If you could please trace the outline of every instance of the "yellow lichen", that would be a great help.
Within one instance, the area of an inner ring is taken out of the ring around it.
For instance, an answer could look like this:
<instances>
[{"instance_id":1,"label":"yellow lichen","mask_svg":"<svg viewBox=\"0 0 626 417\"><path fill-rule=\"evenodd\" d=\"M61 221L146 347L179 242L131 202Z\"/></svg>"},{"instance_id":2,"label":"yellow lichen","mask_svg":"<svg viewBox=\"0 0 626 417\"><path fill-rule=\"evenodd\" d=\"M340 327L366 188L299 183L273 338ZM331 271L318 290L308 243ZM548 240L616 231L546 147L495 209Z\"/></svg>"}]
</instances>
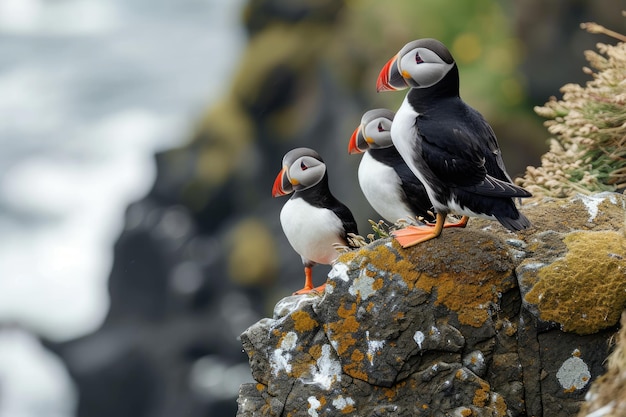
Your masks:
<instances>
[{"instance_id":1,"label":"yellow lichen","mask_svg":"<svg viewBox=\"0 0 626 417\"><path fill-rule=\"evenodd\" d=\"M495 404L495 406L496 416L501 417L507 416L508 407L504 399L501 395L496 395Z\"/></svg>"},{"instance_id":2,"label":"yellow lichen","mask_svg":"<svg viewBox=\"0 0 626 417\"><path fill-rule=\"evenodd\" d=\"M356 311L356 303L352 303L348 309L343 306L340 306L337 313L340 318L340 320L326 324L327 328L337 337L336 339L337 343L336 350L339 355L345 354L351 347L355 345L357 341L353 336L353 333L357 332L359 328L359 324L355 317Z\"/></svg>"},{"instance_id":3,"label":"yellow lichen","mask_svg":"<svg viewBox=\"0 0 626 417\"><path fill-rule=\"evenodd\" d=\"M344 366L343 370L347 374L352 377L364 381L368 381L368 375L362 368L362 362L353 362Z\"/></svg>"},{"instance_id":4,"label":"yellow lichen","mask_svg":"<svg viewBox=\"0 0 626 417\"><path fill-rule=\"evenodd\" d=\"M485 270L481 273L467 273L461 272L456 274L444 273L436 277L422 274L416 282L417 287L429 293L436 290L437 298L435 302L436 306L442 304L451 310L456 312L460 323L476 327L480 327L488 320L490 304L498 301L498 287L508 273L500 273L490 270Z\"/></svg>"},{"instance_id":5,"label":"yellow lichen","mask_svg":"<svg viewBox=\"0 0 626 417\"><path fill-rule=\"evenodd\" d=\"M473 400L473 405L480 407L485 407L488 403L490 391L490 385L483 381L479 381L480 387L476 389L475 394Z\"/></svg>"},{"instance_id":6,"label":"yellow lichen","mask_svg":"<svg viewBox=\"0 0 626 417\"><path fill-rule=\"evenodd\" d=\"M312 345L308 352L310 356L316 360L320 357L321 357L322 349L320 345Z\"/></svg>"},{"instance_id":7,"label":"yellow lichen","mask_svg":"<svg viewBox=\"0 0 626 417\"><path fill-rule=\"evenodd\" d=\"M538 271L538 280L525 297L526 301L537 306L542 320L560 323L564 331L586 334L593 333L616 324L626 304L626 240L621 233L610 231L601 231L595 232L581 231L567 235L564 241L568 250L565 256Z\"/></svg>"},{"instance_id":8,"label":"yellow lichen","mask_svg":"<svg viewBox=\"0 0 626 417\"><path fill-rule=\"evenodd\" d=\"M298 310L291 315L294 323L294 327L296 331L301 332L305 332L313 330L314 328L318 326L318 322L313 319L306 311Z\"/></svg>"},{"instance_id":9,"label":"yellow lichen","mask_svg":"<svg viewBox=\"0 0 626 417\"><path fill-rule=\"evenodd\" d=\"M363 360L365 356L360 350L356 349L352 352L351 359L354 362L359 362Z\"/></svg>"},{"instance_id":10,"label":"yellow lichen","mask_svg":"<svg viewBox=\"0 0 626 417\"><path fill-rule=\"evenodd\" d=\"M400 275L405 281L411 290L419 274L412 263L406 259L399 257L391 248L386 245L380 245L373 248L365 248L358 250L353 259L359 259L362 265L369 264L373 266L375 270L384 271L388 271ZM374 289L381 289L384 285L384 278L376 275L377 279L374 284ZM393 248L397 250L401 248L394 239L392 242Z\"/></svg>"},{"instance_id":11,"label":"yellow lichen","mask_svg":"<svg viewBox=\"0 0 626 417\"><path fill-rule=\"evenodd\" d=\"M574 385L573 385L568 388L563 390L564 393L572 393L576 391L577 389L578 388Z\"/></svg>"}]
</instances>

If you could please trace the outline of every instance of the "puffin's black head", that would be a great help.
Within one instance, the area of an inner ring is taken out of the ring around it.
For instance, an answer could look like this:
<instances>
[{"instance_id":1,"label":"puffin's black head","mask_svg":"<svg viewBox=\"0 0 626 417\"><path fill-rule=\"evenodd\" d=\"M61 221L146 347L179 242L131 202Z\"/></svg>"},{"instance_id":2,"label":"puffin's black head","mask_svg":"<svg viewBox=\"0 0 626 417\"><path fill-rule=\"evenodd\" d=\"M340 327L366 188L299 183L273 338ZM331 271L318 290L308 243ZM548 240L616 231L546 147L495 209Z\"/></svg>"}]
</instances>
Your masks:
<instances>
[{"instance_id":1,"label":"puffin's black head","mask_svg":"<svg viewBox=\"0 0 626 417\"><path fill-rule=\"evenodd\" d=\"M284 156L282 161L283 167L275 179L272 190L273 197L283 196L292 192L306 189L312 187L320 182L324 177L326 173L326 167L320 155L312 149L306 148L297 148L290 151Z\"/></svg>"},{"instance_id":2,"label":"puffin's black head","mask_svg":"<svg viewBox=\"0 0 626 417\"><path fill-rule=\"evenodd\" d=\"M444 44L435 39L428 38L412 41L405 45L394 57L390 59L380 72L377 82L377 91L391 91L404 89L409 87L414 88L425 88L433 86L443 79L455 65L454 59Z\"/></svg>"},{"instance_id":3,"label":"puffin's black head","mask_svg":"<svg viewBox=\"0 0 626 417\"><path fill-rule=\"evenodd\" d=\"M391 127L395 113L387 109L374 109L367 112L362 116L361 123L354 131L350 139L348 150L350 154L362 153L370 149L379 149L389 147L393 145L390 132Z\"/></svg>"}]
</instances>

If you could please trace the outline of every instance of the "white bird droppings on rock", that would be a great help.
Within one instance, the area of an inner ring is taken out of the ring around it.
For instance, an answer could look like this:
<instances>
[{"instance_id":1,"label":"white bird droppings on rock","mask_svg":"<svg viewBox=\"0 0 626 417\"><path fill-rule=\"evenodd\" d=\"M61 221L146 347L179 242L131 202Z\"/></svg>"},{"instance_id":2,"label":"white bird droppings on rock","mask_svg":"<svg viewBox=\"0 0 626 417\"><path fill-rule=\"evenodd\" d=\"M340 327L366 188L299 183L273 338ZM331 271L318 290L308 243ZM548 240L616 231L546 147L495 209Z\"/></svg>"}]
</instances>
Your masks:
<instances>
[{"instance_id":1,"label":"white bird droppings on rock","mask_svg":"<svg viewBox=\"0 0 626 417\"><path fill-rule=\"evenodd\" d=\"M373 287L375 281L372 277L368 276L365 269L362 269L360 275L353 282L349 289L349 293L354 296L360 295L361 299L365 300L373 294L374 294L376 290Z\"/></svg>"},{"instance_id":2,"label":"white bird droppings on rock","mask_svg":"<svg viewBox=\"0 0 626 417\"><path fill-rule=\"evenodd\" d=\"M422 344L425 339L424 333L420 331L416 331L413 337L414 340L420 349L422 349Z\"/></svg>"},{"instance_id":3,"label":"white bird droppings on rock","mask_svg":"<svg viewBox=\"0 0 626 417\"><path fill-rule=\"evenodd\" d=\"M331 269L328 275L328 278L333 279L337 278L345 282L349 282L349 278L347 273L348 269L348 267L346 264L339 262L333 264Z\"/></svg>"},{"instance_id":4,"label":"white bird droppings on rock","mask_svg":"<svg viewBox=\"0 0 626 417\"><path fill-rule=\"evenodd\" d=\"M333 383L341 380L341 374L342 370L340 362L332 358L331 353L333 352L331 346L327 344L322 346L322 351L321 356L317 359L316 366L311 366L311 373L313 382L320 385L323 389L328 390L330 389Z\"/></svg>"},{"instance_id":5,"label":"white bird droppings on rock","mask_svg":"<svg viewBox=\"0 0 626 417\"><path fill-rule=\"evenodd\" d=\"M339 395L337 398L332 401L333 406L334 406L337 410L342 411L348 407L354 405L355 403L353 399L349 397L344 398L343 396Z\"/></svg>"},{"instance_id":6,"label":"white bird droppings on rock","mask_svg":"<svg viewBox=\"0 0 626 417\"><path fill-rule=\"evenodd\" d=\"M296 332L288 332L281 342L280 347L275 350L270 358L270 365L274 376L278 376L279 371L291 372L291 366L290 361L292 356L290 352L292 350L296 347L298 338Z\"/></svg>"},{"instance_id":7,"label":"white bird droppings on rock","mask_svg":"<svg viewBox=\"0 0 626 417\"><path fill-rule=\"evenodd\" d=\"M580 194L575 197L573 201L581 201L586 208L589 214L588 222L592 222L598 214L598 208L599 204L605 200L606 196L602 195L603 193L591 196L589 196ZM611 202L615 204L614 199Z\"/></svg>"},{"instance_id":8,"label":"white bird droppings on rock","mask_svg":"<svg viewBox=\"0 0 626 417\"><path fill-rule=\"evenodd\" d=\"M308 398L309 407L308 412L309 415L313 417L319 417L317 410L321 407L321 402L315 397L312 396Z\"/></svg>"},{"instance_id":9,"label":"white bird droppings on rock","mask_svg":"<svg viewBox=\"0 0 626 417\"><path fill-rule=\"evenodd\" d=\"M384 347L385 341L383 340L371 340L370 338L369 331L366 331L366 337L368 345L367 357L371 365L373 365L373 362L374 356L376 352Z\"/></svg>"}]
</instances>

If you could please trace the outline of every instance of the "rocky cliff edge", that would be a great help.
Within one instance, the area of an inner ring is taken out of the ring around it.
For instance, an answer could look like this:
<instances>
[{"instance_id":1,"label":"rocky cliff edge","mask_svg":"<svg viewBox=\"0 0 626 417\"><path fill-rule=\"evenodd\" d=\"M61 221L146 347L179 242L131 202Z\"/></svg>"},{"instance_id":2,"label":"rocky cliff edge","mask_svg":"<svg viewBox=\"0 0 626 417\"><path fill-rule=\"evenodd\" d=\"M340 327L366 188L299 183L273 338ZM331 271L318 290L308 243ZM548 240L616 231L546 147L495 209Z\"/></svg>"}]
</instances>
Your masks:
<instances>
[{"instance_id":1,"label":"rocky cliff edge","mask_svg":"<svg viewBox=\"0 0 626 417\"><path fill-rule=\"evenodd\" d=\"M609 339L615 334L620 316L626 305L626 198L622 194L602 193L559 200L549 199L524 205L522 209L533 223L533 229L511 234L494 222L472 219L467 229L446 229L440 238L404 250L393 239L379 239L358 250L342 254L329 273L326 292L321 295L291 296L278 301L272 318L262 319L240 335L256 383L241 385L237 417L262 416L519 416L575 416L592 381L605 372L603 363L609 352Z\"/></svg>"}]
</instances>

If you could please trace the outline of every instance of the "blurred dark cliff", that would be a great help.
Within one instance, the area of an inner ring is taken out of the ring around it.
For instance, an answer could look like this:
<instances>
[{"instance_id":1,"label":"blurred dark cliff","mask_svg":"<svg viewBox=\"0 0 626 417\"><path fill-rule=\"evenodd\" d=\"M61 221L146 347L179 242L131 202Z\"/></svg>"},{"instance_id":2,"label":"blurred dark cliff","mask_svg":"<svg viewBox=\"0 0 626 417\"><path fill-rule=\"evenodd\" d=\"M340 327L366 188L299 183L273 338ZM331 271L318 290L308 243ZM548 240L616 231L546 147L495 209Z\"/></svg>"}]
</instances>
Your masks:
<instances>
[{"instance_id":1,"label":"blurred dark cliff","mask_svg":"<svg viewBox=\"0 0 626 417\"><path fill-rule=\"evenodd\" d=\"M238 384L251 377L238 335L254 322L271 312L275 302L299 287L302 268L298 255L290 248L281 231L278 216L284 200L271 198L270 190L284 152L301 145L316 149L327 161L332 191L352 209L363 235L369 232L368 218L377 219L358 189L356 171L360 158L347 155L347 141L364 111L374 107L397 108L404 94L375 94L375 82L379 69L406 41L422 37L435 37L450 45L461 70L462 97L482 112L497 132L510 175L519 175L527 165L537 163L548 135L531 108L546 101L564 82L585 82L583 52L599 40L577 29L580 21L597 20L608 27L619 20L619 5L612 1L561 1L548 4L533 0L508 5L486 0L460 4L451 0L419 5L411 1L378 2L374 1L250 0L242 19L250 40L232 79L223 79L229 90L208 109L186 146L156 155L158 176L150 195L128 207L125 229L116 244L114 265L109 282L111 309L104 325L94 334L54 347L66 362L80 392L78 415L88 417L197 416L234 416ZM329 269L320 265L315 272L316 282L321 284Z\"/></svg>"}]
</instances>

